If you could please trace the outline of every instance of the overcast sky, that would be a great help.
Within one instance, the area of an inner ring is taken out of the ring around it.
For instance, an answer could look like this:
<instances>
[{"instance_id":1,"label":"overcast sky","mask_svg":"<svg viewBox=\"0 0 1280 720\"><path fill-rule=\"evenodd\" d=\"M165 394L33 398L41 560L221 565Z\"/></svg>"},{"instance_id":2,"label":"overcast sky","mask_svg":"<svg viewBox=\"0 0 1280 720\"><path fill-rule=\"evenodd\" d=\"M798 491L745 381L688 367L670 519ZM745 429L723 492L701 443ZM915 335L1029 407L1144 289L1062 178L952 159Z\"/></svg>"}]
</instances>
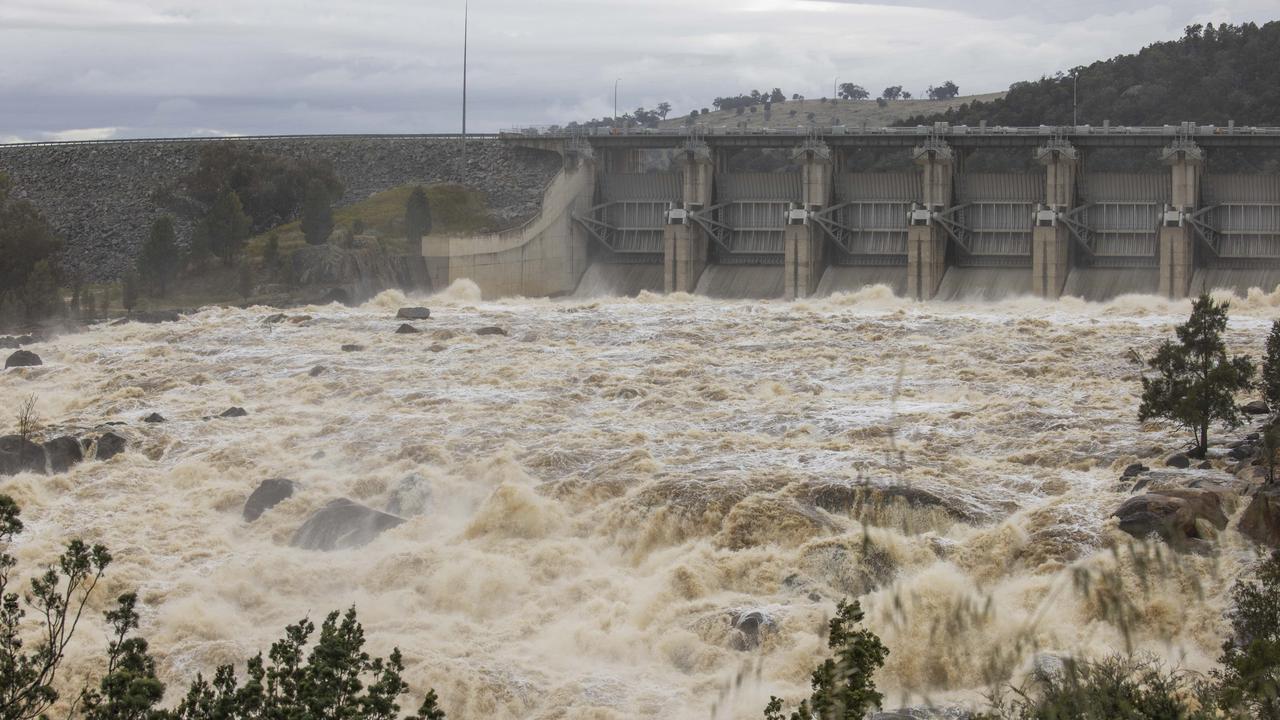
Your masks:
<instances>
[{"instance_id":1,"label":"overcast sky","mask_svg":"<svg viewBox=\"0 0 1280 720\"><path fill-rule=\"evenodd\" d=\"M1045 2L1030 0L888 0L878 3L802 0L471 0L469 131L490 131L517 125L545 124L611 115L614 80L619 78L619 104L624 110L669 101L678 113L709 105L715 95L776 87L814 97L830 94L836 76L874 91L895 83L919 94L929 85L953 79L965 94L1002 90L1011 84L1179 36L1185 25L1197 22L1263 22L1280 15L1278 0L1088 0ZM463 0L0 0L0 141L221 134L453 132L460 128Z\"/></svg>"}]
</instances>

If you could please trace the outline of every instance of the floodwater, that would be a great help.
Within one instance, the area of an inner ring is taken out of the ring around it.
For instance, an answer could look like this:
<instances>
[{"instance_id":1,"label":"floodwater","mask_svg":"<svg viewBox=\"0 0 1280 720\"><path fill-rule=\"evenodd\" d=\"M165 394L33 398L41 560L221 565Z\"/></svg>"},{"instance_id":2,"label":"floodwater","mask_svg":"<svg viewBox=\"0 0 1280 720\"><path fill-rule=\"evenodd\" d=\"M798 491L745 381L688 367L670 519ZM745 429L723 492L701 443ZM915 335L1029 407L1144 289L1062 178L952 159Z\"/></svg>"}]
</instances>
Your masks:
<instances>
[{"instance_id":1,"label":"floodwater","mask_svg":"<svg viewBox=\"0 0 1280 720\"><path fill-rule=\"evenodd\" d=\"M1190 304L1129 295L1104 304L1026 300L920 304L896 298L883 286L795 304L642 294L637 299L484 302L465 281L424 302L434 311L420 335L394 335L396 307L414 302L390 291L359 308L313 307L290 311L311 321L264 324L272 309L208 309L176 323L97 328L35 346L45 366L0 373L0 406L35 392L50 433L87 432L113 420L131 451L52 477L21 475L0 482L22 504L28 527L16 549L26 571L51 558L71 534L108 545L116 557L71 662L106 648L98 613L117 593L137 588L143 607L143 625L173 699L194 674L265 650L289 622L356 605L373 652L402 648L413 688L436 688L451 718L758 718L770 694L799 698L825 645L821 630L839 598L858 597L891 653L877 680L888 705L979 702L991 682L1020 682L1038 652L1098 655L1133 648L1197 671L1210 668L1222 640L1227 587L1253 552L1234 529L1224 532L1216 558L1131 549L1108 515L1127 496L1116 480L1127 463L1160 458L1184 443L1176 428L1135 422L1138 382L1126 350L1150 348L1189 313ZM290 537L311 513L338 496L383 510L395 493L408 520L362 548L324 553L291 548ZM1235 302L1228 340L1234 351L1258 355L1280 296L1256 293ZM240 519L244 499L264 478L292 477L300 491L250 525ZM236 404L248 417L206 420ZM489 324L509 330L506 337L473 334ZM141 423L154 410L169 422Z\"/></svg>"}]
</instances>

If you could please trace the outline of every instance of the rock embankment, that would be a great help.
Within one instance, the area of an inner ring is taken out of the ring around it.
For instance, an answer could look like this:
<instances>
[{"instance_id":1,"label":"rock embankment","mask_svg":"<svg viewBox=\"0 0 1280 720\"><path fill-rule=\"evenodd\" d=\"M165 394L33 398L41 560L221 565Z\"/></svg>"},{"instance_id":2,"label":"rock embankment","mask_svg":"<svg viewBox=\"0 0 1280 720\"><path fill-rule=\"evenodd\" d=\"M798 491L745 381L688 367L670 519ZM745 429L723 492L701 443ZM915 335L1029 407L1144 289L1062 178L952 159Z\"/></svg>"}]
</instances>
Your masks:
<instances>
[{"instance_id":1,"label":"rock embankment","mask_svg":"<svg viewBox=\"0 0 1280 720\"><path fill-rule=\"evenodd\" d=\"M114 280L129 266L152 221L166 211L156 202L155 193L195 169L204 142L168 142L47 145L43 146L0 145L0 171L12 179L16 196L30 200L67 242L66 269L83 273L89 281ZM506 228L538 212L544 187L561 167L556 154L507 147L497 140L474 140L468 143L466 168L461 163L461 143L456 140L428 138L306 138L300 139L234 140L282 156L331 161L346 191L337 204L349 204L406 183L457 183L485 192L496 224ZM180 241L185 244L192 228L187 223L178 222Z\"/></svg>"}]
</instances>

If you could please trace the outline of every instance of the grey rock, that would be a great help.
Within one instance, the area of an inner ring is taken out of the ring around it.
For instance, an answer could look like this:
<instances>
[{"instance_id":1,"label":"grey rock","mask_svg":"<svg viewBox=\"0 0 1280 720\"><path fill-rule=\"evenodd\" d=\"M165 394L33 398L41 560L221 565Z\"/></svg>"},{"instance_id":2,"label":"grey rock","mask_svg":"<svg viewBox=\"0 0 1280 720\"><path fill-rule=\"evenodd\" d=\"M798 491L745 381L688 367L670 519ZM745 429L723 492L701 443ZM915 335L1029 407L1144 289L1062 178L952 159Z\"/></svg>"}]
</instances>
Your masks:
<instances>
[{"instance_id":1,"label":"grey rock","mask_svg":"<svg viewBox=\"0 0 1280 720\"><path fill-rule=\"evenodd\" d=\"M395 331L396 334L418 334L422 331L407 323L403 323Z\"/></svg>"},{"instance_id":2,"label":"grey rock","mask_svg":"<svg viewBox=\"0 0 1280 720\"><path fill-rule=\"evenodd\" d=\"M479 327L475 332L475 334L481 336L507 336L508 332L502 328L494 326Z\"/></svg>"},{"instance_id":3,"label":"grey rock","mask_svg":"<svg viewBox=\"0 0 1280 720\"><path fill-rule=\"evenodd\" d=\"M259 518L264 512L286 499L292 496L295 488L293 481L281 478L273 478L262 481L246 500L242 513L243 519L247 522L252 522Z\"/></svg>"},{"instance_id":4,"label":"grey rock","mask_svg":"<svg viewBox=\"0 0 1280 720\"><path fill-rule=\"evenodd\" d=\"M1252 457L1255 452L1255 447L1251 444L1246 443L1230 450L1228 457L1235 460L1243 460Z\"/></svg>"},{"instance_id":5,"label":"grey rock","mask_svg":"<svg viewBox=\"0 0 1280 720\"><path fill-rule=\"evenodd\" d=\"M1265 415L1270 413L1270 409L1266 402L1262 400L1254 400L1240 407L1240 409L1243 413L1251 415Z\"/></svg>"},{"instance_id":6,"label":"grey rock","mask_svg":"<svg viewBox=\"0 0 1280 720\"><path fill-rule=\"evenodd\" d=\"M103 461L107 460L123 452L127 446L127 441L123 437L111 432L101 434L97 439L95 455L96 459Z\"/></svg>"},{"instance_id":7,"label":"grey rock","mask_svg":"<svg viewBox=\"0 0 1280 720\"><path fill-rule=\"evenodd\" d=\"M34 353L26 350L17 350L7 358L5 366L6 369L13 367L29 367L42 365L42 361L40 357Z\"/></svg>"},{"instance_id":8,"label":"grey rock","mask_svg":"<svg viewBox=\"0 0 1280 720\"><path fill-rule=\"evenodd\" d=\"M142 421L149 423L162 423L168 421L162 415L157 412L153 412L145 417Z\"/></svg>"},{"instance_id":9,"label":"grey rock","mask_svg":"<svg viewBox=\"0 0 1280 720\"><path fill-rule=\"evenodd\" d=\"M0 349L16 349L20 347L20 345L14 337L10 336L0 337Z\"/></svg>"},{"instance_id":10,"label":"grey rock","mask_svg":"<svg viewBox=\"0 0 1280 720\"><path fill-rule=\"evenodd\" d=\"M73 466L83 460L83 454L80 442L77 438L69 436L63 436L44 442L43 447L47 456L50 470L54 473L60 473L65 472Z\"/></svg>"},{"instance_id":11,"label":"grey rock","mask_svg":"<svg viewBox=\"0 0 1280 720\"><path fill-rule=\"evenodd\" d=\"M1112 514L1120 520L1120 529L1140 540L1155 534L1176 549L1203 550L1203 543L1215 539L1207 536L1206 525L1219 530L1226 528L1227 517L1224 511L1222 493L1216 490L1187 488L1189 489L1160 489L1128 499Z\"/></svg>"},{"instance_id":12,"label":"grey rock","mask_svg":"<svg viewBox=\"0 0 1280 720\"><path fill-rule=\"evenodd\" d=\"M18 435L7 435L0 438L0 475L13 475L22 472L32 472L42 474L46 473L46 451L42 446Z\"/></svg>"},{"instance_id":13,"label":"grey rock","mask_svg":"<svg viewBox=\"0 0 1280 720\"><path fill-rule=\"evenodd\" d=\"M369 508L344 498L333 500L310 517L297 531L290 542L293 546L305 549L326 551L356 548L369 543L386 530L396 527L405 521L401 518Z\"/></svg>"},{"instance_id":14,"label":"grey rock","mask_svg":"<svg viewBox=\"0 0 1280 720\"><path fill-rule=\"evenodd\" d=\"M218 417L227 418L243 417L249 415L243 407L233 406L222 412Z\"/></svg>"},{"instance_id":15,"label":"grey rock","mask_svg":"<svg viewBox=\"0 0 1280 720\"><path fill-rule=\"evenodd\" d=\"M1273 548L1280 548L1280 487L1270 486L1257 491L1242 515L1238 527L1240 532L1258 544Z\"/></svg>"},{"instance_id":16,"label":"grey rock","mask_svg":"<svg viewBox=\"0 0 1280 720\"><path fill-rule=\"evenodd\" d=\"M399 308L395 319L416 320L425 320L430 318L431 312L428 308L417 306L415 307L409 307Z\"/></svg>"},{"instance_id":17,"label":"grey rock","mask_svg":"<svg viewBox=\"0 0 1280 720\"><path fill-rule=\"evenodd\" d=\"M356 352L365 350L364 346L357 344L345 344L340 347L343 352Z\"/></svg>"},{"instance_id":18,"label":"grey rock","mask_svg":"<svg viewBox=\"0 0 1280 720\"><path fill-rule=\"evenodd\" d=\"M1166 466L1182 469L1186 469L1189 468L1191 463L1189 457L1183 453L1177 453L1167 458L1165 462Z\"/></svg>"},{"instance_id":19,"label":"grey rock","mask_svg":"<svg viewBox=\"0 0 1280 720\"><path fill-rule=\"evenodd\" d=\"M1122 474L1122 478L1131 478L1143 473L1148 472L1150 468L1140 463L1133 463L1126 467Z\"/></svg>"},{"instance_id":20,"label":"grey rock","mask_svg":"<svg viewBox=\"0 0 1280 720\"><path fill-rule=\"evenodd\" d=\"M327 371L326 367L322 365L317 365L312 367L308 373L310 377L316 377L322 374Z\"/></svg>"}]
</instances>

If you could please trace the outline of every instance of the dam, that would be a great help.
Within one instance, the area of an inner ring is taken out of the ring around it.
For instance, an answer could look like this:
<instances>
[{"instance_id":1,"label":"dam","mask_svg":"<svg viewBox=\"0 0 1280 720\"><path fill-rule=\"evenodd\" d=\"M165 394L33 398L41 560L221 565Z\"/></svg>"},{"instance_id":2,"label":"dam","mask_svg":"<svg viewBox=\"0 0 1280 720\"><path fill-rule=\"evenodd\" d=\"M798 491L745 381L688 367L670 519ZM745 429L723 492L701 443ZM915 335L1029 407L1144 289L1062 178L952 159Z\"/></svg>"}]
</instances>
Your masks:
<instances>
[{"instance_id":1,"label":"dam","mask_svg":"<svg viewBox=\"0 0 1280 720\"><path fill-rule=\"evenodd\" d=\"M722 298L805 298L881 284L910 299L994 299L1011 295L1072 296L1101 301L1125 294L1155 294L1174 299L1215 289L1275 288L1280 274L1280 128L1196 125L1145 127L1096 126L971 127L942 124L902 128L803 128L792 131L755 131L697 128L621 133L518 130L499 135L508 146L556 152L564 167L545 189L541 213L521 227L481 238L427 238L423 251L437 288L464 277L475 281L487 296L594 295L683 292Z\"/></svg>"}]
</instances>

